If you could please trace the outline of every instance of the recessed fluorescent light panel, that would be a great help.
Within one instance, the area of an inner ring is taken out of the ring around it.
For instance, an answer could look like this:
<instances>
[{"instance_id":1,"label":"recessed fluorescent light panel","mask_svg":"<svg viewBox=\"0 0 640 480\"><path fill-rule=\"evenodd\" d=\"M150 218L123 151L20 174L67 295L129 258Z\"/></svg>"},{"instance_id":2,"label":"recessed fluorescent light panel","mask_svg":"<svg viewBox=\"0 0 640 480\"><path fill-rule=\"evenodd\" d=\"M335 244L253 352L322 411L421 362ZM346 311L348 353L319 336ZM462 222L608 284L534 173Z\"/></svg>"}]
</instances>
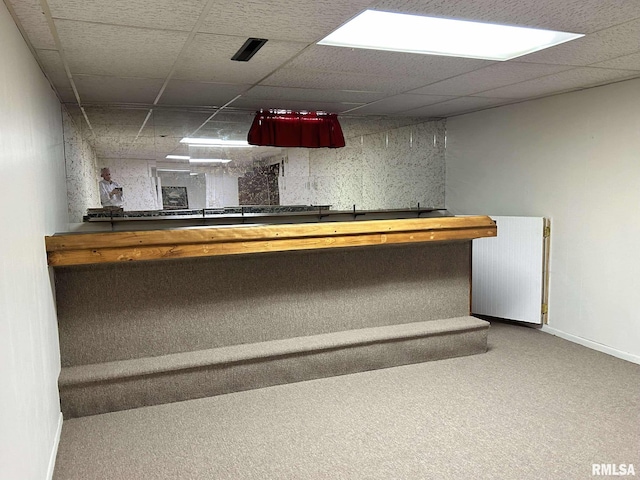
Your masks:
<instances>
[{"instance_id":1,"label":"recessed fluorescent light panel","mask_svg":"<svg viewBox=\"0 0 640 480\"><path fill-rule=\"evenodd\" d=\"M187 160L191 163L228 163L232 161L231 159L202 158L191 158L190 156L174 155L167 155L166 158L176 160ZM159 171L166 171L168 170L159 169ZM211 146L206 146L209 147ZM182 171L184 170L179 170Z\"/></svg>"},{"instance_id":2,"label":"recessed fluorescent light panel","mask_svg":"<svg viewBox=\"0 0 640 480\"><path fill-rule=\"evenodd\" d=\"M185 143L191 145L205 146L209 147L213 146L228 147L251 147L246 140L228 140L205 138L192 138L186 137L180 140L181 143Z\"/></svg>"},{"instance_id":3,"label":"recessed fluorescent light panel","mask_svg":"<svg viewBox=\"0 0 640 480\"><path fill-rule=\"evenodd\" d=\"M190 170L186 169L175 169L161 168L157 168L157 172L164 172L183 173L190 173Z\"/></svg>"},{"instance_id":4,"label":"recessed fluorescent light panel","mask_svg":"<svg viewBox=\"0 0 640 480\"><path fill-rule=\"evenodd\" d=\"M224 164L231 162L231 160L229 159L219 159L199 158L194 158L189 160L190 163L226 163Z\"/></svg>"},{"instance_id":5,"label":"recessed fluorescent light panel","mask_svg":"<svg viewBox=\"0 0 640 480\"><path fill-rule=\"evenodd\" d=\"M579 34L474 22L370 10L366 10L349 22L336 30L318 43L322 45L403 52L505 61L531 53L584 36Z\"/></svg>"}]
</instances>

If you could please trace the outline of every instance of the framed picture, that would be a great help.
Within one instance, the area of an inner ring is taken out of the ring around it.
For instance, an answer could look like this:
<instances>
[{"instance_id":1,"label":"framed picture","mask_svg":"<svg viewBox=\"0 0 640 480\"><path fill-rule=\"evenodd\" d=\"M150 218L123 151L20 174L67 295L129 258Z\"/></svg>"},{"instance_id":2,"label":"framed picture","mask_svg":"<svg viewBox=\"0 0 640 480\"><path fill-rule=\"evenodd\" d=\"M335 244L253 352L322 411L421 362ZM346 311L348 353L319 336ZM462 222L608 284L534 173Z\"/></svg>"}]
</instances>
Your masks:
<instances>
[{"instance_id":1,"label":"framed picture","mask_svg":"<svg viewBox=\"0 0 640 480\"><path fill-rule=\"evenodd\" d=\"M162 195L163 209L188 209L188 200L187 187L162 186Z\"/></svg>"}]
</instances>

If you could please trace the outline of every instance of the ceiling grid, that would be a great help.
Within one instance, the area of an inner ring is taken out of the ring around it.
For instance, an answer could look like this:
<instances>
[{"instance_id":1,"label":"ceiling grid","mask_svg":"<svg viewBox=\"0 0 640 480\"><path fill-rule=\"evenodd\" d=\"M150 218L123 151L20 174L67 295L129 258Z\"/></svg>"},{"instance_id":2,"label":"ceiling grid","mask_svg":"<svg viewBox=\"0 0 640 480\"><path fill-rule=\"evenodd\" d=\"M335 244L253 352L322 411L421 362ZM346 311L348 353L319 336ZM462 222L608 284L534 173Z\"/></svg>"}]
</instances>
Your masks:
<instances>
[{"instance_id":1,"label":"ceiling grid","mask_svg":"<svg viewBox=\"0 0 640 480\"><path fill-rule=\"evenodd\" d=\"M185 152L179 141L186 134L219 135L233 139L246 134L253 114L257 109L324 110L347 117L393 117L442 118L640 77L640 3L636 0L605 2L598 0L417 0L272 0L181 0L4 0L31 50L62 102L86 119L97 155L106 158L162 159L166 154ZM582 38L504 62L317 45L318 41L363 11L369 9L551 29L586 34ZM249 62L234 62L229 59L249 37L269 39Z\"/></svg>"}]
</instances>

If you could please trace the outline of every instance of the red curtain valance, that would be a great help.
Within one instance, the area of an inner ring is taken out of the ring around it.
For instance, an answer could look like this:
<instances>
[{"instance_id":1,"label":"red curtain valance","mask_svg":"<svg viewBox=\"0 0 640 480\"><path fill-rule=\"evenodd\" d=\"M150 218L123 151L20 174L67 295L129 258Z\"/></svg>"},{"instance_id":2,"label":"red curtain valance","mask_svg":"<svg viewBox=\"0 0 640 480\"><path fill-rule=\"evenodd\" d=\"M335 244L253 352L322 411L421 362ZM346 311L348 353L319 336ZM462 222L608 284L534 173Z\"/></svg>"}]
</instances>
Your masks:
<instances>
[{"instance_id":1,"label":"red curtain valance","mask_svg":"<svg viewBox=\"0 0 640 480\"><path fill-rule=\"evenodd\" d=\"M248 143L252 145L287 147L297 147L318 148L322 147L335 148L345 147L344 136L336 114L330 114L315 112L294 112L260 111L256 113L248 135Z\"/></svg>"}]
</instances>

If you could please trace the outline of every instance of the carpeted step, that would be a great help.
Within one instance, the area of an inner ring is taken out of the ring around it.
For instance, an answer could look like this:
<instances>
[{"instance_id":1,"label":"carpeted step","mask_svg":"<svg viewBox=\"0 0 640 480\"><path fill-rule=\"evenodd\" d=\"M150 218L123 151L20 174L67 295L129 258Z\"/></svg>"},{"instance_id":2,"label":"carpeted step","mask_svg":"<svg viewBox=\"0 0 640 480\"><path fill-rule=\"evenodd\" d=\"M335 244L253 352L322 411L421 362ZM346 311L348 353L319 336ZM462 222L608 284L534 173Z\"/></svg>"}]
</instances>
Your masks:
<instances>
[{"instance_id":1,"label":"carpeted step","mask_svg":"<svg viewBox=\"0 0 640 480\"><path fill-rule=\"evenodd\" d=\"M486 352L489 323L469 316L448 319L360 329L257 343L237 345L197 351L63 368L59 380L62 411L65 419L217 395L281 384L453 357Z\"/></svg>"}]
</instances>

